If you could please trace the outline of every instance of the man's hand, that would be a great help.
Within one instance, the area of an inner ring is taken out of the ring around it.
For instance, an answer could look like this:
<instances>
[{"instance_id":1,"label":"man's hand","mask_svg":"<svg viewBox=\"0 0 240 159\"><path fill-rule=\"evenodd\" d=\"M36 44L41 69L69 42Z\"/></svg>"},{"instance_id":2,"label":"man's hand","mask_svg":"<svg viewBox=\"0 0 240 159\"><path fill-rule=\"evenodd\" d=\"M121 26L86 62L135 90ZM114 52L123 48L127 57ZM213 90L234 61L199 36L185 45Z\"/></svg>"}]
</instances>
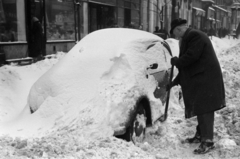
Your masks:
<instances>
[{"instance_id":1,"label":"man's hand","mask_svg":"<svg viewBox=\"0 0 240 159\"><path fill-rule=\"evenodd\" d=\"M179 61L178 57L175 57L171 58L171 62L170 60L171 65L176 66L177 68L178 59Z\"/></svg>"}]
</instances>

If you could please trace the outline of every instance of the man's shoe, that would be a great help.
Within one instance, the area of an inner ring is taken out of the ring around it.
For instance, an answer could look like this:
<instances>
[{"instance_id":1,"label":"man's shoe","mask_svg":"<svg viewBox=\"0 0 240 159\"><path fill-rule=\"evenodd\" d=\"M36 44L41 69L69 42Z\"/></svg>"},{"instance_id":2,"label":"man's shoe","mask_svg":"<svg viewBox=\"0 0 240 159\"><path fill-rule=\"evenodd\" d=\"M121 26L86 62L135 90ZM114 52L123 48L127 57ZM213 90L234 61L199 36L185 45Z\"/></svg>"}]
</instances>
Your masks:
<instances>
[{"instance_id":1,"label":"man's shoe","mask_svg":"<svg viewBox=\"0 0 240 159\"><path fill-rule=\"evenodd\" d=\"M191 143L189 144L196 143L200 143L201 141L201 137L197 135L198 136L193 136L195 137L185 139L184 143Z\"/></svg>"},{"instance_id":2,"label":"man's shoe","mask_svg":"<svg viewBox=\"0 0 240 159\"><path fill-rule=\"evenodd\" d=\"M204 154L215 148L214 143L213 142L209 142L203 141L205 142L201 142L200 146L196 149L194 150L194 154Z\"/></svg>"}]
</instances>

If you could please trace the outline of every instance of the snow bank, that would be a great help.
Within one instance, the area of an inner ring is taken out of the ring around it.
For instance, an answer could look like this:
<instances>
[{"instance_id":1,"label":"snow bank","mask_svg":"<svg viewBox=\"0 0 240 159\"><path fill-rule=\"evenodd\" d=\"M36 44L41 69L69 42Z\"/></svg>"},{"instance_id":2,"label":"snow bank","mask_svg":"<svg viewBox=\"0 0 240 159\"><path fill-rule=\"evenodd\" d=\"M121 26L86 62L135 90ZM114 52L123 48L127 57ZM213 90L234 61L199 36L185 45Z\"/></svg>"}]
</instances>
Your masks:
<instances>
[{"instance_id":1,"label":"snow bank","mask_svg":"<svg viewBox=\"0 0 240 159\"><path fill-rule=\"evenodd\" d=\"M6 65L0 68L0 91L5 93L1 93L0 98L0 123L2 122L6 122L13 119L14 118L21 112L26 105L27 101L27 97L32 86L42 74L43 74L57 62L64 54L65 53L60 52L59 53L53 56L52 58L43 60L43 61L30 65L20 67L16 65Z\"/></svg>"}]
</instances>

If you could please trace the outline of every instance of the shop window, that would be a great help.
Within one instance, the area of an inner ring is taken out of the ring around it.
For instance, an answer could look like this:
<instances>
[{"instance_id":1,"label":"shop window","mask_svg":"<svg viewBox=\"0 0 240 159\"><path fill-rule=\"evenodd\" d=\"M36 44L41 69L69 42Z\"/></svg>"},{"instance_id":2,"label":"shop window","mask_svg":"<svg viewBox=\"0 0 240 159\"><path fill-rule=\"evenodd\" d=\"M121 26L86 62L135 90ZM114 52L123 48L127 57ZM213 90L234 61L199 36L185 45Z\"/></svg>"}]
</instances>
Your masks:
<instances>
[{"instance_id":1,"label":"shop window","mask_svg":"<svg viewBox=\"0 0 240 159\"><path fill-rule=\"evenodd\" d=\"M47 40L74 40L75 38L74 19L74 5L72 1L70 0L66 0L62 1L56 0L50 0L46 1L46 16L47 36Z\"/></svg>"},{"instance_id":2,"label":"shop window","mask_svg":"<svg viewBox=\"0 0 240 159\"><path fill-rule=\"evenodd\" d=\"M169 76L171 71L170 69L167 71L162 71L152 74L154 77L158 82L158 87L155 89L153 95L154 93L155 98L159 98L162 101L163 105L166 101L167 94L166 90L166 86L168 83L170 76Z\"/></svg>"},{"instance_id":3,"label":"shop window","mask_svg":"<svg viewBox=\"0 0 240 159\"><path fill-rule=\"evenodd\" d=\"M0 42L7 42L22 41L26 41L25 17L24 10L25 1L23 0L0 0Z\"/></svg>"}]
</instances>

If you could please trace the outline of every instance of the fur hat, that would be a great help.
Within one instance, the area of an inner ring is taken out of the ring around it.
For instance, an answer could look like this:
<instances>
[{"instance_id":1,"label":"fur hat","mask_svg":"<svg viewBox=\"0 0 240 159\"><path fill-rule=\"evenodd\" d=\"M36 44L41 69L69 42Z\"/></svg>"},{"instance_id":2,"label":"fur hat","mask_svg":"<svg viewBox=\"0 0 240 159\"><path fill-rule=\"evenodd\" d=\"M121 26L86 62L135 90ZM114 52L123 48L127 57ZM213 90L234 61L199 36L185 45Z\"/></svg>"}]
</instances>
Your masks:
<instances>
[{"instance_id":1,"label":"fur hat","mask_svg":"<svg viewBox=\"0 0 240 159\"><path fill-rule=\"evenodd\" d=\"M186 24L188 22L186 21L188 20L179 18L174 20L171 22L171 27L170 34L174 34L173 33L174 28L183 24Z\"/></svg>"}]
</instances>

